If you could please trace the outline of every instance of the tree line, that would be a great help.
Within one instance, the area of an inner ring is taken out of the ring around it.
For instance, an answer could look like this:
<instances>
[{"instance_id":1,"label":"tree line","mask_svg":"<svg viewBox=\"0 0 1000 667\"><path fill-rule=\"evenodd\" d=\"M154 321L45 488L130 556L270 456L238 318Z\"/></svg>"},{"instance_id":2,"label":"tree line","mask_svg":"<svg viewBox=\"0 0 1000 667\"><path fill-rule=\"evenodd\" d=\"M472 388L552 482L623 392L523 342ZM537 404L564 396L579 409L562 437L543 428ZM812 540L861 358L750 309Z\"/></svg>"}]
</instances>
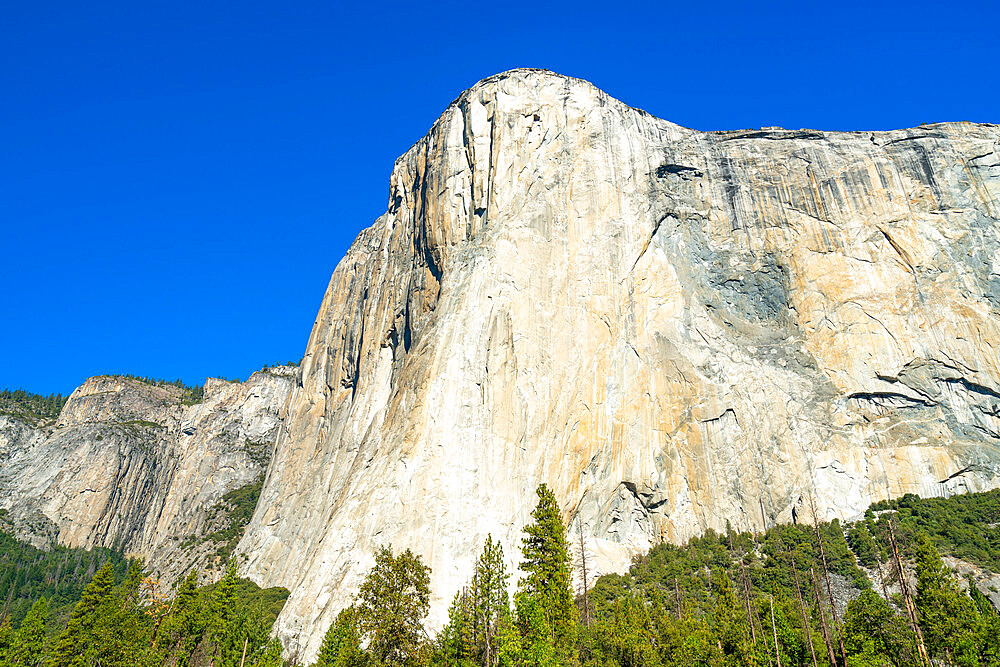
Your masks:
<instances>
[{"instance_id":1,"label":"tree line","mask_svg":"<svg viewBox=\"0 0 1000 667\"><path fill-rule=\"evenodd\" d=\"M976 530L988 546L997 532L1000 491L951 499L904 499L874 506L863 519L845 527L838 522L784 525L757 534L727 529L722 535L711 531L682 545L661 544L635 560L628 572L587 581L585 548L571 554L570 539L554 494L543 484L521 542L520 578L513 585L501 545L488 536L468 582L453 597L444 627L436 634L427 633L431 571L414 552L383 547L350 606L340 612L325 634L315 667L379 667L388 665L681 667L689 665L771 667L1000 667L1000 613L972 582L959 579L943 562L939 551L971 553L968 560L987 569L997 554L968 544ZM134 562L120 575L111 562L98 569L67 616L54 622L48 600L38 598L21 621L0 620L0 666L73 667L170 665L271 666L298 664L298 655L283 656L270 628L288 591L262 590L238 578L232 564L216 585L199 587L194 573L167 592Z\"/></svg>"},{"instance_id":2,"label":"tree line","mask_svg":"<svg viewBox=\"0 0 1000 667\"><path fill-rule=\"evenodd\" d=\"M9 414L16 417L24 417L33 422L45 419L53 419L58 416L69 397L54 393L46 396L29 392L22 389L8 390L3 388L0 392L0 414Z\"/></svg>"}]
</instances>

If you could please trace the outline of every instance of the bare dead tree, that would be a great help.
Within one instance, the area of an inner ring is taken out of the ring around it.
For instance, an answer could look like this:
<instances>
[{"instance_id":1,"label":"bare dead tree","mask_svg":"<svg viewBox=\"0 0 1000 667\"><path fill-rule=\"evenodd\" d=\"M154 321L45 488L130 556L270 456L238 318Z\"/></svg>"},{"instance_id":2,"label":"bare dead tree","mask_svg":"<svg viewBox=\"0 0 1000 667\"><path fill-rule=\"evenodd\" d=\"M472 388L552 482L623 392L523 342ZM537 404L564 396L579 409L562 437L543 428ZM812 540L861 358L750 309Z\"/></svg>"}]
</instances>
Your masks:
<instances>
[{"instance_id":1,"label":"bare dead tree","mask_svg":"<svg viewBox=\"0 0 1000 667\"><path fill-rule=\"evenodd\" d=\"M732 531L728 531L728 537L730 550L739 560L742 581L744 593L744 598L747 614L747 620L751 627L752 643L756 647L757 639L757 635L755 626L753 620L753 614L750 601L750 595L748 579L745 565L742 553L736 554L732 535Z\"/></svg>"},{"instance_id":2,"label":"bare dead tree","mask_svg":"<svg viewBox=\"0 0 1000 667\"><path fill-rule=\"evenodd\" d=\"M588 579L586 553L584 537L582 525L582 520L578 519L578 530L580 554L580 565L582 577L583 589L584 623L585 627L590 627L590 619Z\"/></svg>"},{"instance_id":3,"label":"bare dead tree","mask_svg":"<svg viewBox=\"0 0 1000 667\"><path fill-rule=\"evenodd\" d=\"M834 628L836 632L843 663L846 667L847 662L846 651L843 642L842 634L832 589L831 581L821 534L818 523L815 505L812 493L810 493L810 502L812 511L814 528L816 535L821 557L832 615Z\"/></svg>"},{"instance_id":4,"label":"bare dead tree","mask_svg":"<svg viewBox=\"0 0 1000 667\"><path fill-rule=\"evenodd\" d=\"M898 546L893 527L891 515L888 519L888 534L894 563L911 628L917 638L919 655L923 664L927 665L931 664L919 625L916 611L912 596L909 589L899 553Z\"/></svg>"},{"instance_id":5,"label":"bare dead tree","mask_svg":"<svg viewBox=\"0 0 1000 667\"><path fill-rule=\"evenodd\" d=\"M786 545L786 550L788 554L794 577L796 596L805 631L807 642L809 646L814 667L818 667L818 664L811 638L811 629L805 609L805 606L801 595L800 582L794 560L794 556L789 548Z\"/></svg>"},{"instance_id":6,"label":"bare dead tree","mask_svg":"<svg viewBox=\"0 0 1000 667\"><path fill-rule=\"evenodd\" d=\"M835 656L831 638L826 622L825 613L823 609L820 592L816 576L813 568L810 568L810 572L818 611L820 615L822 634L829 653L829 657L832 666L836 664Z\"/></svg>"},{"instance_id":7,"label":"bare dead tree","mask_svg":"<svg viewBox=\"0 0 1000 667\"><path fill-rule=\"evenodd\" d=\"M770 605L770 611L771 617L775 651L775 656L777 667L781 667L779 648L777 639L775 619L773 605L773 595L769 599Z\"/></svg>"}]
</instances>

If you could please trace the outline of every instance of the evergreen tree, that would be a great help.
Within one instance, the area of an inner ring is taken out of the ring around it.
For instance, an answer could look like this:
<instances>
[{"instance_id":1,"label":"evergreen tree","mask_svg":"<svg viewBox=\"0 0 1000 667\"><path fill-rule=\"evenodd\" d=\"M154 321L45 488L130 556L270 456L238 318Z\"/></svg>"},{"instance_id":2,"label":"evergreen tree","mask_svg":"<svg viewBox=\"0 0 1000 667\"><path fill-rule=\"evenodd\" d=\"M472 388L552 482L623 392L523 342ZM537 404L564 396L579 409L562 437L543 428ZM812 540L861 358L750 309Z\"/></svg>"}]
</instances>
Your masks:
<instances>
[{"instance_id":1,"label":"evergreen tree","mask_svg":"<svg viewBox=\"0 0 1000 667\"><path fill-rule=\"evenodd\" d=\"M970 595L980 615L982 623L978 641L980 660L982 664L992 667L1000 666L1000 614L990 601L976 586L970 575L968 581Z\"/></svg>"},{"instance_id":2,"label":"evergreen tree","mask_svg":"<svg viewBox=\"0 0 1000 667\"><path fill-rule=\"evenodd\" d=\"M384 547L376 555L375 564L361 586L356 604L358 626L368 643L368 650L376 661L392 664L414 664L425 648L426 641L422 623L429 610L429 568L423 565L420 559L408 549L394 558L391 547Z\"/></svg>"},{"instance_id":3,"label":"evergreen tree","mask_svg":"<svg viewBox=\"0 0 1000 667\"><path fill-rule=\"evenodd\" d=\"M556 667L564 664L559 658L555 641L555 634L548 620L549 616L540 596L534 595L525 590L521 590L515 596L515 607L520 638L518 652L514 660L514 664L530 667Z\"/></svg>"},{"instance_id":4,"label":"evergreen tree","mask_svg":"<svg viewBox=\"0 0 1000 667\"><path fill-rule=\"evenodd\" d=\"M930 655L962 667L977 664L977 650L976 641L979 630L979 615L972 600L959 590L950 570L943 563L936 549L925 532L920 532L917 536L915 568L917 579L917 595L916 606L925 642Z\"/></svg>"},{"instance_id":5,"label":"evergreen tree","mask_svg":"<svg viewBox=\"0 0 1000 667\"><path fill-rule=\"evenodd\" d=\"M329 628L323 640L315 667L365 667L369 662L367 653L361 648L361 641L358 627L357 612L353 606L341 611Z\"/></svg>"},{"instance_id":6,"label":"evergreen tree","mask_svg":"<svg viewBox=\"0 0 1000 667\"><path fill-rule=\"evenodd\" d=\"M11 654L14 648L12 626L9 614L0 619L0 667L9 667L11 664Z\"/></svg>"},{"instance_id":7,"label":"evergreen tree","mask_svg":"<svg viewBox=\"0 0 1000 667\"><path fill-rule=\"evenodd\" d=\"M497 666L502 667L512 667L520 663L521 645L521 638L512 615L507 613L501 620L497 629Z\"/></svg>"},{"instance_id":8,"label":"evergreen tree","mask_svg":"<svg viewBox=\"0 0 1000 667\"><path fill-rule=\"evenodd\" d=\"M8 664L12 667L37 667L43 663L44 651L46 640L46 626L48 622L49 612L47 601L42 596L31 608L12 638L12 648Z\"/></svg>"},{"instance_id":9,"label":"evergreen tree","mask_svg":"<svg viewBox=\"0 0 1000 667\"><path fill-rule=\"evenodd\" d=\"M569 548L565 528L555 496L543 483L537 489L538 502L531 514L534 522L524 527L525 536L522 542L523 560L519 568L527 574L520 582L520 590L532 600L522 599L520 608L542 616L543 624L539 625L536 619L519 619L523 632L527 624L535 635L541 626L547 627L550 634L549 640L556 659L566 664L574 663L577 628L577 612L572 593ZM532 650L527 644L524 649Z\"/></svg>"},{"instance_id":10,"label":"evergreen tree","mask_svg":"<svg viewBox=\"0 0 1000 667\"><path fill-rule=\"evenodd\" d=\"M274 659L272 639L270 635L270 624L265 621L264 611L259 601L248 604L239 604L217 633L215 667L237 667L242 663L249 666L272 663ZM280 646L278 656L280 665Z\"/></svg>"},{"instance_id":11,"label":"evergreen tree","mask_svg":"<svg viewBox=\"0 0 1000 667\"><path fill-rule=\"evenodd\" d=\"M497 662L496 638L500 623L509 613L508 575L502 547L488 535L481 555L477 562L472 583L472 599L474 607L473 632L477 664L487 667L495 667Z\"/></svg>"},{"instance_id":12,"label":"evergreen tree","mask_svg":"<svg viewBox=\"0 0 1000 667\"><path fill-rule=\"evenodd\" d=\"M82 667L88 664L88 658L93 654L94 639L93 630L111 596L114 583L114 571L110 563L100 568L82 592L81 598L71 614L66 628L57 639L50 660L50 667Z\"/></svg>"},{"instance_id":13,"label":"evergreen tree","mask_svg":"<svg viewBox=\"0 0 1000 667\"><path fill-rule=\"evenodd\" d=\"M171 612L166 618L160 640L168 643L168 649L177 667L186 667L196 646L200 643L204 634L207 622L205 610L197 589L198 571L192 570L179 584Z\"/></svg>"},{"instance_id":14,"label":"evergreen tree","mask_svg":"<svg viewBox=\"0 0 1000 667\"><path fill-rule=\"evenodd\" d=\"M438 637L437 652L452 664L474 664L486 667L496 667L498 658L497 635L501 621L509 614L508 578L502 547L488 535L482 553L476 563L470 585L457 593L449 610L449 620Z\"/></svg>"},{"instance_id":15,"label":"evergreen tree","mask_svg":"<svg viewBox=\"0 0 1000 667\"><path fill-rule=\"evenodd\" d=\"M126 665L130 666L157 665L161 662L151 646L153 625L151 616L140 591L144 575L141 561L133 560L130 564L123 581L113 588L111 595L100 605L88 645L87 663L93 665Z\"/></svg>"},{"instance_id":16,"label":"evergreen tree","mask_svg":"<svg viewBox=\"0 0 1000 667\"><path fill-rule=\"evenodd\" d=\"M892 667L918 667L920 662L916 647L916 639L905 618L893 612L887 603L869 588L858 597L848 603L844 619L843 638L850 666L865 667L880 665Z\"/></svg>"},{"instance_id":17,"label":"evergreen tree","mask_svg":"<svg viewBox=\"0 0 1000 667\"><path fill-rule=\"evenodd\" d=\"M468 589L464 588L455 594L448 611L448 621L438 635L435 647L433 661L437 664L464 666L473 664L474 648L472 633L473 622L471 605L468 599Z\"/></svg>"},{"instance_id":18,"label":"evergreen tree","mask_svg":"<svg viewBox=\"0 0 1000 667\"><path fill-rule=\"evenodd\" d=\"M237 605L237 590L238 580L236 561L230 560L226 566L223 576L218 583L211 601L211 622L214 630L213 634L217 636L226 631L236 609Z\"/></svg>"},{"instance_id":19,"label":"evergreen tree","mask_svg":"<svg viewBox=\"0 0 1000 667\"><path fill-rule=\"evenodd\" d=\"M712 617L712 626L720 649L726 657L726 662L730 664L750 665L754 663L750 642L748 621L743 606L738 598L728 575L723 568L713 573L712 579L715 598L715 604Z\"/></svg>"},{"instance_id":20,"label":"evergreen tree","mask_svg":"<svg viewBox=\"0 0 1000 667\"><path fill-rule=\"evenodd\" d=\"M596 642L598 663L605 664L609 662L626 667L652 666L661 664L660 657L657 651L658 641L651 617L651 608L635 595L629 595L615 601L611 613L593 626L593 632L598 638Z\"/></svg>"}]
</instances>

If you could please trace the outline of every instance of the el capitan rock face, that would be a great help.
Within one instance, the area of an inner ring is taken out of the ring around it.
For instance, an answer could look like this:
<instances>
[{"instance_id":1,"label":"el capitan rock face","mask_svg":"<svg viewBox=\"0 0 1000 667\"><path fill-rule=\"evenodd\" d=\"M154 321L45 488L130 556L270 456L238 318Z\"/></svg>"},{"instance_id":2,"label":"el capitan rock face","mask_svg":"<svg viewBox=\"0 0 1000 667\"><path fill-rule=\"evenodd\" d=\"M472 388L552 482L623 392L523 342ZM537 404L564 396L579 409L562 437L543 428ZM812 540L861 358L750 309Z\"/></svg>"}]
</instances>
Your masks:
<instances>
[{"instance_id":1,"label":"el capitan rock face","mask_svg":"<svg viewBox=\"0 0 1000 667\"><path fill-rule=\"evenodd\" d=\"M626 566L631 555L661 540L682 540L711 527L761 528L762 508L768 522L810 517L810 496L822 517L853 517L875 500L908 492L930 495L996 487L1000 463L1000 127L953 122L890 132L831 133L808 130L692 131L628 107L585 82L538 70L517 70L485 79L461 96L392 170L389 210L360 235L334 273L316 320L254 518L239 548L252 579L292 590L276 627L289 649L310 660L337 611L349 602L380 545L414 549L433 569L434 623L467 576L488 532L499 539L512 563L540 481L553 488L569 521L581 523L595 562L604 570Z\"/></svg>"},{"instance_id":2,"label":"el capitan rock face","mask_svg":"<svg viewBox=\"0 0 1000 667\"><path fill-rule=\"evenodd\" d=\"M909 492L936 496L1000 485L1000 126L953 122L888 132L840 133L774 129L707 133L686 129L617 102L586 82L539 70L516 70L488 78L464 93L394 166L388 211L360 235L331 278L300 369L271 368L242 383L208 381L203 402L188 406L180 389L107 376L88 379L49 424L0 415L0 525L36 543L116 547L141 556L167 580L211 561L220 499L267 474L257 509L238 550L252 579L292 590L276 626L289 651L310 662L336 612L350 601L380 545L414 549L432 568L432 624L441 623L449 599L467 579L488 532L501 542L515 574L520 539L541 481L553 488L574 531L581 525L595 570L624 569L631 556L664 539L677 541L730 522L741 529L811 517L811 498L823 518L855 516L876 500Z\"/></svg>"}]
</instances>

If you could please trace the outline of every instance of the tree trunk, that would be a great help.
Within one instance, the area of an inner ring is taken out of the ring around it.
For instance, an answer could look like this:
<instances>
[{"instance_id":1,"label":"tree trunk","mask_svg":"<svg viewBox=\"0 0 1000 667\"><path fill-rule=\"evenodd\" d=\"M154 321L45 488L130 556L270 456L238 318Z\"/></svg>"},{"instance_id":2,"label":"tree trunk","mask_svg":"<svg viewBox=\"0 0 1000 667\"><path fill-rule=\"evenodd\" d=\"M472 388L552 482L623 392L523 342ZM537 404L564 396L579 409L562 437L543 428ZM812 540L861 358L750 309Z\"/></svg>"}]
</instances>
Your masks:
<instances>
[{"instance_id":1,"label":"tree trunk","mask_svg":"<svg viewBox=\"0 0 1000 667\"><path fill-rule=\"evenodd\" d=\"M582 520L578 520L578 527L583 588L584 618L584 627L590 627L590 616L588 592L588 583L585 545L582 526Z\"/></svg>"},{"instance_id":2,"label":"tree trunk","mask_svg":"<svg viewBox=\"0 0 1000 667\"><path fill-rule=\"evenodd\" d=\"M815 597L820 616L823 637L828 649L831 666L836 664L834 651L830 635L827 627L817 580L813 569L809 569L813 585Z\"/></svg>"},{"instance_id":3,"label":"tree trunk","mask_svg":"<svg viewBox=\"0 0 1000 667\"><path fill-rule=\"evenodd\" d=\"M888 530L893 558L899 580L901 590L911 626L917 639L919 654L924 665L931 666L919 625L915 607L911 596L902 565L894 532L891 514L888 520Z\"/></svg>"},{"instance_id":4,"label":"tree trunk","mask_svg":"<svg viewBox=\"0 0 1000 667\"><path fill-rule=\"evenodd\" d=\"M795 592L803 622L806 636L806 640L809 646L812 660L814 667L819 667L812 642L811 629L805 609L801 594L799 578L797 572L797 568L794 562L794 557L790 549L786 548L792 566L795 583Z\"/></svg>"},{"instance_id":5,"label":"tree trunk","mask_svg":"<svg viewBox=\"0 0 1000 667\"><path fill-rule=\"evenodd\" d=\"M780 655L777 636L776 632L776 628L774 612L773 607L773 594L770 599L770 612L771 616L775 650L775 656L777 667L781 667Z\"/></svg>"}]
</instances>

